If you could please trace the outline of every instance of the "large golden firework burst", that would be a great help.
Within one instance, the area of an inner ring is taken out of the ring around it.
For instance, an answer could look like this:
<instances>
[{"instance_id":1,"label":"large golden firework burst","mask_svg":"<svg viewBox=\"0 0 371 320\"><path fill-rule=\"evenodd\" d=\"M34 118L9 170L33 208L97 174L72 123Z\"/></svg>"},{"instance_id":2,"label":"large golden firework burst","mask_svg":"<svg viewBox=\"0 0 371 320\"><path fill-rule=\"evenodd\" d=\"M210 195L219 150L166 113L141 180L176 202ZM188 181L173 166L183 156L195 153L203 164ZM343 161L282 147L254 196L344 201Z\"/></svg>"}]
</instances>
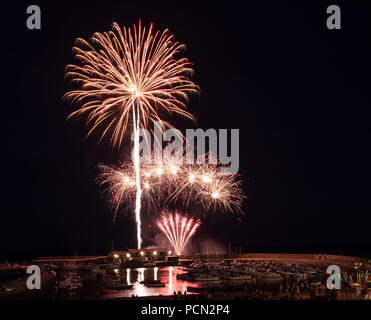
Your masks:
<instances>
[{"instance_id":1,"label":"large golden firework burst","mask_svg":"<svg viewBox=\"0 0 371 320\"><path fill-rule=\"evenodd\" d=\"M102 130L101 138L109 134L113 146L120 146L131 117L136 116L141 127L148 127L148 122L159 120L163 122L164 127L172 127L169 123L162 118L164 114L177 114L193 120L192 115L186 111L186 103L190 95L199 92L199 88L189 78L193 73L192 64L185 58L178 58L180 52L185 46L174 41L174 37L166 30L162 32L154 31L152 23L149 28L142 27L140 20L138 27L121 29L117 23L113 23L112 31L101 33L96 32L88 42L80 38L76 40L73 50L77 62L66 67L65 77L79 88L66 93L64 97L80 108L70 114L69 118L83 115L87 117L87 124L91 125L88 135L100 126Z\"/></svg>"}]
</instances>

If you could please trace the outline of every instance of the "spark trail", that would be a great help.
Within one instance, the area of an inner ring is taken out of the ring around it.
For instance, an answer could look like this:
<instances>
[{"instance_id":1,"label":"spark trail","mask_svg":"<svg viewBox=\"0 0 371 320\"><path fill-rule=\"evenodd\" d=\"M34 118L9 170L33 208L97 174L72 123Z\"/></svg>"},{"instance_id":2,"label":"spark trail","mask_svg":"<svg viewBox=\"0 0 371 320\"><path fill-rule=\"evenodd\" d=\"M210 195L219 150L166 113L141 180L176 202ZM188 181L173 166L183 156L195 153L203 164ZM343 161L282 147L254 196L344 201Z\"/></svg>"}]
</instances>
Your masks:
<instances>
[{"instance_id":1,"label":"spark trail","mask_svg":"<svg viewBox=\"0 0 371 320\"><path fill-rule=\"evenodd\" d=\"M227 175L220 172L221 166L217 164L181 164L169 161L164 164L140 164L140 178L138 179L136 175L138 171L131 161L125 161L119 166L114 166L98 165L100 172L96 180L99 185L104 187L103 192L105 194L109 204L116 214L121 205L131 206L134 202L133 196L135 193L135 180L140 180L140 187L142 191L142 204L148 209L161 209L160 203L162 203L162 207L166 207L170 204L180 203L183 207L191 207L199 205L208 211L213 210L219 210L223 212L241 212L241 207L244 196L240 187L241 183L237 175Z\"/></svg>"},{"instance_id":2,"label":"spark trail","mask_svg":"<svg viewBox=\"0 0 371 320\"><path fill-rule=\"evenodd\" d=\"M166 213L163 212L161 218L156 223L159 228L165 235L170 243L173 247L177 255L181 255L184 249L192 236L194 235L201 224L201 220L196 220L192 218L188 218L187 215L182 215L177 212L174 213L176 214Z\"/></svg>"},{"instance_id":3,"label":"spark trail","mask_svg":"<svg viewBox=\"0 0 371 320\"><path fill-rule=\"evenodd\" d=\"M140 127L147 128L149 122L162 121L164 128L171 128L170 122L165 121L164 116L179 115L192 120L193 116L185 110L190 95L199 92L199 87L188 79L193 73L193 68L186 58L180 58L179 54L186 47L174 41L174 37L166 30L162 32L153 30L152 24L147 28L142 26L139 20L139 25L132 28L121 28L117 23L113 23L111 31L102 33L96 32L89 41L79 38L75 42L74 51L76 64L71 64L66 67L65 78L78 88L65 93L64 98L80 108L70 114L68 118L74 118L85 117L87 124L90 128L87 137L94 131L101 130L101 139L106 136L110 136L110 143L118 148L122 145L127 128L132 120L135 138L134 145L134 163L139 156L138 138L138 131ZM140 224L141 194L139 164L136 163L136 202L135 213L137 224L138 249L141 245Z\"/></svg>"}]
</instances>

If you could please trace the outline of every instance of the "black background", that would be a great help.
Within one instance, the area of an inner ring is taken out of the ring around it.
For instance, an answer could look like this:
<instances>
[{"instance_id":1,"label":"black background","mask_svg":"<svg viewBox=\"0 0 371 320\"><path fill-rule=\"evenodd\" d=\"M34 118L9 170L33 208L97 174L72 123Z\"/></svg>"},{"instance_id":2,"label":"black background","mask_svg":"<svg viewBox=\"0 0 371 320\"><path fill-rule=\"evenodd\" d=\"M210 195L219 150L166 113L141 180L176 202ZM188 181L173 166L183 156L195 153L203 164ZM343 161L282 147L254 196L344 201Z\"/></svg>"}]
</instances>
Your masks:
<instances>
[{"instance_id":1,"label":"black background","mask_svg":"<svg viewBox=\"0 0 371 320\"><path fill-rule=\"evenodd\" d=\"M321 1L253 1L216 3L144 1L50 2L23 2L2 4L1 39L1 172L0 259L62 254L107 254L114 239L116 249L135 247L135 226L131 215L123 216L113 224L112 216L94 183L97 163L115 163L122 156L96 137L85 140L86 130L82 123L67 122L66 117L73 109L60 99L70 87L63 80L65 66L72 61L72 45L77 36L87 39L95 32L109 31L112 21L131 27L140 17L144 25L153 22L157 29L169 28L179 42L187 44L187 58L194 63L196 73L193 79L201 88L201 96L191 100L190 110L195 116L201 128L240 128L240 172L243 178L243 189L248 198L244 204L245 216L208 214L195 241L213 241L223 246L242 247L243 251L288 252L322 252L369 256L371 216L370 190L370 43L369 11L363 2ZM331 4L338 4L342 11L342 30L328 30L326 26L326 7ZM42 14L42 30L26 29L26 7L31 4L39 4ZM151 221L151 214L144 219Z\"/></svg>"}]
</instances>

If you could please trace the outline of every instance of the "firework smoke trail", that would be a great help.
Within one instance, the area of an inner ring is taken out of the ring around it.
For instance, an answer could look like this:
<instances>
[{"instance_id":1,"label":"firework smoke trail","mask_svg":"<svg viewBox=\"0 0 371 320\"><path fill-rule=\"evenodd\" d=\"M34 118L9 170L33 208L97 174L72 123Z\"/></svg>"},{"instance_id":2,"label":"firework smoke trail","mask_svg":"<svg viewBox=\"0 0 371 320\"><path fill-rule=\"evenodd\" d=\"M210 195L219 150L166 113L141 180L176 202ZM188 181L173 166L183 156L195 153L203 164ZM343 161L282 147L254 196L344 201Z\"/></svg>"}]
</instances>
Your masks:
<instances>
[{"instance_id":1,"label":"firework smoke trail","mask_svg":"<svg viewBox=\"0 0 371 320\"><path fill-rule=\"evenodd\" d=\"M195 221L193 218L188 218L185 214L182 218L179 213L175 211L175 214L167 214L163 212L161 219L157 220L157 225L159 228L165 235L175 250L176 254L180 255L183 251L192 236L194 235L201 224L200 220Z\"/></svg>"},{"instance_id":2,"label":"firework smoke trail","mask_svg":"<svg viewBox=\"0 0 371 320\"><path fill-rule=\"evenodd\" d=\"M135 212L137 227L137 243L138 249L141 249L142 238L141 237L141 219L140 215L141 207L141 197L142 193L140 177L140 170L139 147L139 109L137 114L137 111L135 107L135 103L133 103L133 114L134 136L134 142L133 159L135 169L136 187L136 197Z\"/></svg>"},{"instance_id":3,"label":"firework smoke trail","mask_svg":"<svg viewBox=\"0 0 371 320\"><path fill-rule=\"evenodd\" d=\"M121 29L117 23L113 23L112 31L101 33L95 32L89 42L80 38L76 40L73 49L77 63L66 67L65 78L79 88L66 93L63 97L75 105L79 105L79 109L70 114L69 118L85 116L87 124L91 127L87 135L88 136L98 128L102 128L101 138L110 135L110 141L113 146L119 147L122 143L129 124L132 109L133 129L135 138L134 145L134 163L139 159L139 127L147 128L149 122L162 121L163 129L172 127L168 122L164 121L163 114L168 116L176 114L192 120L193 116L185 110L189 95L199 93L199 88L188 79L193 73L192 65L184 58L178 58L178 54L186 47L174 41L174 37L166 30L162 32L154 31L152 23L149 28L142 27L140 20L138 26L134 25L133 29L125 27ZM141 193L140 168L138 161L135 165L136 171L136 202L135 211L138 233L138 249L141 245L140 224Z\"/></svg>"}]
</instances>

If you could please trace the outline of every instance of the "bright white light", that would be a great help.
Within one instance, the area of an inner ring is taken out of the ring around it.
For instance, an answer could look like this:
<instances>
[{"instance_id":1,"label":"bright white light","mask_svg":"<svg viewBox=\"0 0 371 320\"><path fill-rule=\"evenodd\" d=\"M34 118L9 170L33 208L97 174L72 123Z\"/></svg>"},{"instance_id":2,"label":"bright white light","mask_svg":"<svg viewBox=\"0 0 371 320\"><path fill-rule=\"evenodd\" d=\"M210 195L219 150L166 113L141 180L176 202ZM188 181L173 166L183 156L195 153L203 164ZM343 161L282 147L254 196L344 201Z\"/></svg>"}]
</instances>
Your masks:
<instances>
[{"instance_id":1,"label":"bright white light","mask_svg":"<svg viewBox=\"0 0 371 320\"><path fill-rule=\"evenodd\" d=\"M157 281L158 279L157 275L158 273L158 267L155 267L154 270L154 280Z\"/></svg>"},{"instance_id":2,"label":"bright white light","mask_svg":"<svg viewBox=\"0 0 371 320\"><path fill-rule=\"evenodd\" d=\"M132 85L130 89L131 92L133 96L137 97L136 98L141 96L141 92L139 91L135 85Z\"/></svg>"},{"instance_id":3,"label":"bright white light","mask_svg":"<svg viewBox=\"0 0 371 320\"><path fill-rule=\"evenodd\" d=\"M212 181L210 177L208 176L203 176L202 181L206 183L210 183Z\"/></svg>"},{"instance_id":4,"label":"bright white light","mask_svg":"<svg viewBox=\"0 0 371 320\"><path fill-rule=\"evenodd\" d=\"M216 199L219 198L219 193L220 192L216 191L212 193L212 198Z\"/></svg>"}]
</instances>

